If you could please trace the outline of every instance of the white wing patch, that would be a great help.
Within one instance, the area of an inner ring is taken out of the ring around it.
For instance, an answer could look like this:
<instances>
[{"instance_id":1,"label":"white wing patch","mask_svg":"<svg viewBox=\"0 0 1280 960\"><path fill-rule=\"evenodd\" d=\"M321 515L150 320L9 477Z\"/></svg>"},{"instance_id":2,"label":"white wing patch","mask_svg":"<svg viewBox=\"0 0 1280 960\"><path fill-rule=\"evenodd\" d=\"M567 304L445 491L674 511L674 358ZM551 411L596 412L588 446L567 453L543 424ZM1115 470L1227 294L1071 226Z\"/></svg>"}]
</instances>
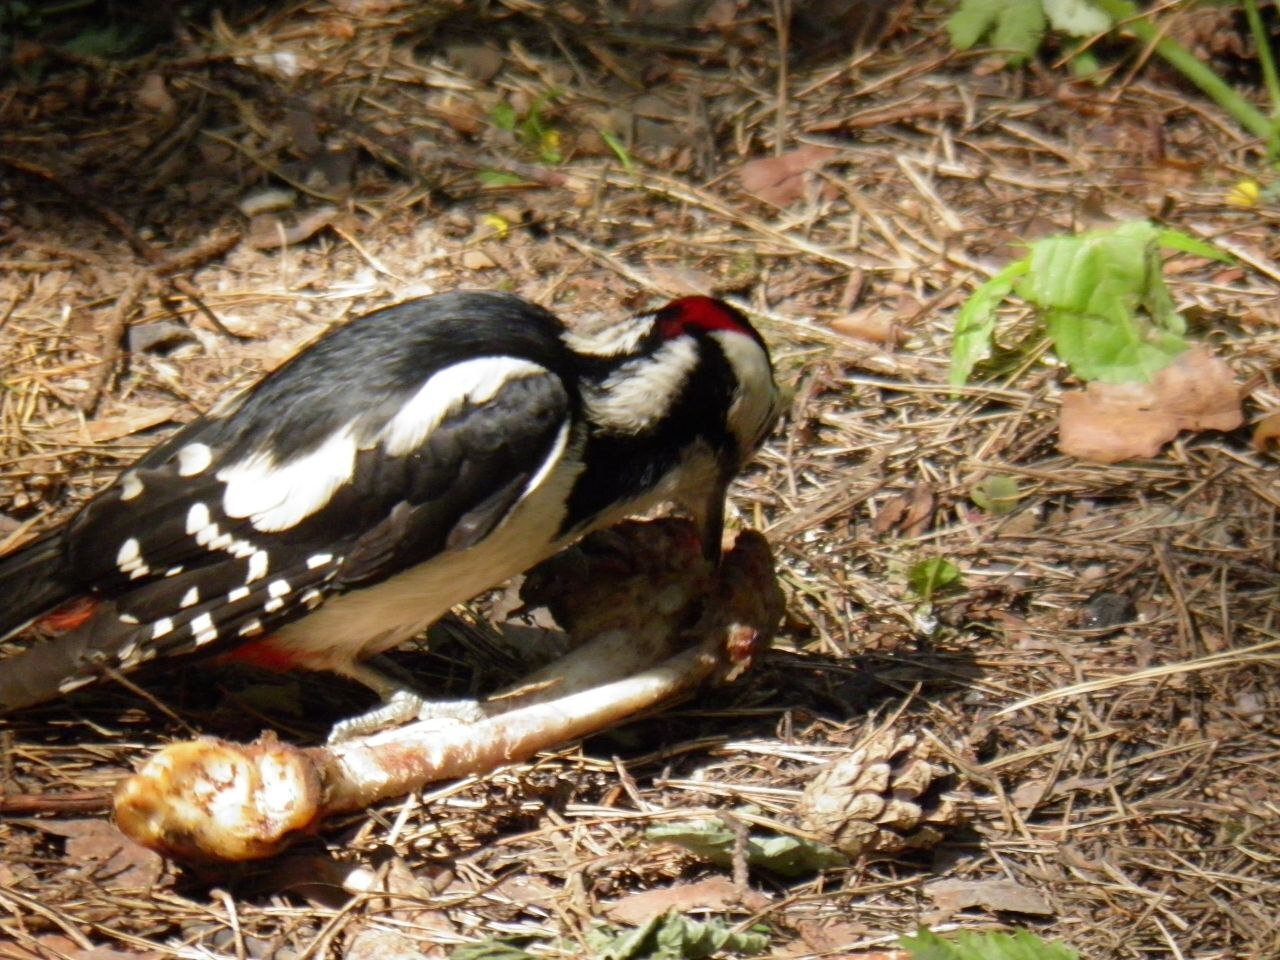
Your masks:
<instances>
[{"instance_id":1,"label":"white wing patch","mask_svg":"<svg viewBox=\"0 0 1280 960\"><path fill-rule=\"evenodd\" d=\"M289 529L325 506L337 490L351 479L354 471L357 446L353 430L348 427L337 432L317 449L282 464L266 453L255 453L245 460L219 470L216 477L226 485L223 500L223 510L230 518L248 518L256 529L263 532L278 532Z\"/></svg>"},{"instance_id":2,"label":"white wing patch","mask_svg":"<svg viewBox=\"0 0 1280 960\"><path fill-rule=\"evenodd\" d=\"M212 461L212 452L210 447L202 443L191 443L179 449L177 455L179 475L185 477L197 475L209 467Z\"/></svg>"},{"instance_id":3,"label":"white wing patch","mask_svg":"<svg viewBox=\"0 0 1280 960\"><path fill-rule=\"evenodd\" d=\"M131 500L144 492L144 485L135 470L129 470L122 475L120 483L121 487L120 500L125 501Z\"/></svg>"},{"instance_id":4,"label":"white wing patch","mask_svg":"<svg viewBox=\"0 0 1280 960\"><path fill-rule=\"evenodd\" d=\"M652 354L623 364L599 384L585 390L584 399L590 419L605 429L620 433L633 434L642 432L662 419L670 409L698 362L698 348L694 338L685 336L666 343Z\"/></svg>"},{"instance_id":5,"label":"white wing patch","mask_svg":"<svg viewBox=\"0 0 1280 960\"><path fill-rule=\"evenodd\" d=\"M417 449L448 415L466 403L481 404L493 398L506 383L517 379L548 374L547 369L531 361L507 356L491 356L456 363L432 375L381 431L380 438L388 454L392 456L406 455Z\"/></svg>"},{"instance_id":6,"label":"white wing patch","mask_svg":"<svg viewBox=\"0 0 1280 960\"><path fill-rule=\"evenodd\" d=\"M612 323L599 329L580 329L565 331L560 338L575 352L598 357L611 357L635 351L642 340L653 331L654 316L650 314L632 318L627 321Z\"/></svg>"},{"instance_id":7,"label":"white wing patch","mask_svg":"<svg viewBox=\"0 0 1280 960\"><path fill-rule=\"evenodd\" d=\"M129 538L122 543L118 551L116 560L117 566L122 574L126 574L132 579L138 579L149 574L150 568L141 555L140 542L135 538Z\"/></svg>"}]
</instances>

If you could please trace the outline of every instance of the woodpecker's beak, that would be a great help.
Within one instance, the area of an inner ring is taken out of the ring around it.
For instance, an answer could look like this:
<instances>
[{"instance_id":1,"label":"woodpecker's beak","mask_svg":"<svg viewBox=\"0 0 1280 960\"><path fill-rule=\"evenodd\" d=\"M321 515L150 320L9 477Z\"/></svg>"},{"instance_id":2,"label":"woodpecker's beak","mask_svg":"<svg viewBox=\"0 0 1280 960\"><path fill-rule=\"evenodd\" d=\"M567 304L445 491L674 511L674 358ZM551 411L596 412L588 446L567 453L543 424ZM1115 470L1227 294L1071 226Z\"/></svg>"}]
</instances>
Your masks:
<instances>
[{"instance_id":1,"label":"woodpecker's beak","mask_svg":"<svg viewBox=\"0 0 1280 960\"><path fill-rule=\"evenodd\" d=\"M725 491L723 486L719 486L708 499L703 509L695 519L699 530L704 556L713 563L718 564L721 556L724 523Z\"/></svg>"}]
</instances>

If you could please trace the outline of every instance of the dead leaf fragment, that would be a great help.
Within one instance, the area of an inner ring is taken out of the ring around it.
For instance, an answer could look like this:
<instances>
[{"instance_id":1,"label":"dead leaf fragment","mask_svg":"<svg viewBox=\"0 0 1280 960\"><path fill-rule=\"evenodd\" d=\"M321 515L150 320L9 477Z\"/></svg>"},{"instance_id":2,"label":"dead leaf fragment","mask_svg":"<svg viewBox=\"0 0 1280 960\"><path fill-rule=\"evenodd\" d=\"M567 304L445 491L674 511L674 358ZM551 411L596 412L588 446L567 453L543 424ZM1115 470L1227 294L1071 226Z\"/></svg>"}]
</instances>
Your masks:
<instances>
[{"instance_id":1,"label":"dead leaf fragment","mask_svg":"<svg viewBox=\"0 0 1280 960\"><path fill-rule=\"evenodd\" d=\"M756 912L767 907L770 902L769 898L754 890L741 888L725 877L712 877L697 882L681 883L637 893L605 905L604 912L611 921L640 925L669 911L683 913L693 910L712 910L721 911L737 907Z\"/></svg>"},{"instance_id":2,"label":"dead leaf fragment","mask_svg":"<svg viewBox=\"0 0 1280 960\"><path fill-rule=\"evenodd\" d=\"M1054 910L1045 897L1037 891L1012 881L1000 880L972 881L954 880L945 880L925 885L924 891L941 909L951 914L977 905L992 912L1011 912L1042 916L1052 915Z\"/></svg>"},{"instance_id":3,"label":"dead leaf fragment","mask_svg":"<svg viewBox=\"0 0 1280 960\"><path fill-rule=\"evenodd\" d=\"M762 201L779 207L783 207L804 196L806 188L806 174L818 169L836 155L837 151L831 148L813 145L807 145L777 156L764 157L749 161L740 168L738 176L743 189Z\"/></svg>"},{"instance_id":4,"label":"dead leaf fragment","mask_svg":"<svg viewBox=\"0 0 1280 960\"><path fill-rule=\"evenodd\" d=\"M147 75L140 85L136 95L136 101L139 107L149 111L167 116L172 114L177 110L177 105L167 90L165 78L161 74L153 73Z\"/></svg>"},{"instance_id":5,"label":"dead leaf fragment","mask_svg":"<svg viewBox=\"0 0 1280 960\"><path fill-rule=\"evenodd\" d=\"M81 870L93 876L108 890L149 890L157 884L164 871L163 858L125 836L113 824L101 819L88 818L62 821L39 821L40 830L66 838L66 858Z\"/></svg>"},{"instance_id":6,"label":"dead leaf fragment","mask_svg":"<svg viewBox=\"0 0 1280 960\"><path fill-rule=\"evenodd\" d=\"M1196 346L1181 354L1170 366L1156 373L1151 383L1110 384L1093 382L1085 390L1064 394L1060 419L1059 449L1067 455L1102 463L1113 463L1134 457L1153 457L1182 430L1232 430L1244 422L1239 393L1231 369L1202 346Z\"/></svg>"},{"instance_id":7,"label":"dead leaf fragment","mask_svg":"<svg viewBox=\"0 0 1280 960\"><path fill-rule=\"evenodd\" d=\"M253 248L261 250L279 249L306 241L337 220L340 212L334 207L323 206L301 216L291 225L287 225L281 218L271 215L254 216L251 220L246 240Z\"/></svg>"},{"instance_id":8,"label":"dead leaf fragment","mask_svg":"<svg viewBox=\"0 0 1280 960\"><path fill-rule=\"evenodd\" d=\"M868 309L836 318L829 325L836 332L858 339L882 344L897 345L905 339L904 333L896 322L894 314L878 309Z\"/></svg>"},{"instance_id":9,"label":"dead leaf fragment","mask_svg":"<svg viewBox=\"0 0 1280 960\"><path fill-rule=\"evenodd\" d=\"M1261 453L1276 445L1276 441L1280 440L1280 412L1269 415L1255 425L1252 440L1253 446Z\"/></svg>"}]
</instances>

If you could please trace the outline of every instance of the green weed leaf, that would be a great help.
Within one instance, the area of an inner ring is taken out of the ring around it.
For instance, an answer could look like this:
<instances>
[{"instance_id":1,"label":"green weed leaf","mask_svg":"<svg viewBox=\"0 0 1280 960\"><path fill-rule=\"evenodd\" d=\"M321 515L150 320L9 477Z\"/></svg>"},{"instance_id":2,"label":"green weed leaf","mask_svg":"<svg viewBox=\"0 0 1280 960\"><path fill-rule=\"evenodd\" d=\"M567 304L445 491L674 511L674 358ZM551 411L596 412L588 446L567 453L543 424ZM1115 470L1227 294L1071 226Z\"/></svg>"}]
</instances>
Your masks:
<instances>
[{"instance_id":1,"label":"green weed leaf","mask_svg":"<svg viewBox=\"0 0 1280 960\"><path fill-rule=\"evenodd\" d=\"M955 564L944 558L931 558L915 563L908 572L908 586L914 594L923 600L930 601L937 595L960 586L961 572Z\"/></svg>"},{"instance_id":2,"label":"green weed leaf","mask_svg":"<svg viewBox=\"0 0 1280 960\"><path fill-rule=\"evenodd\" d=\"M976 364L989 356L996 322L995 308L1012 292L1016 280L1027 272L1030 262L1025 259L1012 263L977 289L962 307L957 318L949 376L949 382L954 387L964 386Z\"/></svg>"},{"instance_id":3,"label":"green weed leaf","mask_svg":"<svg viewBox=\"0 0 1280 960\"><path fill-rule=\"evenodd\" d=\"M1044 10L1049 22L1054 29L1075 37L1086 37L1104 32L1111 28L1111 19L1105 12L1087 0L1042 0Z\"/></svg>"},{"instance_id":4,"label":"green weed leaf","mask_svg":"<svg viewBox=\"0 0 1280 960\"><path fill-rule=\"evenodd\" d=\"M1235 260L1231 255L1207 242L1183 232L1170 228L1164 228L1157 231L1158 243L1161 248L1174 250L1225 263L1231 263Z\"/></svg>"},{"instance_id":5,"label":"green weed leaf","mask_svg":"<svg viewBox=\"0 0 1280 960\"><path fill-rule=\"evenodd\" d=\"M726 952L753 955L764 952L768 946L768 936L752 932L735 932L718 918L701 922L670 912L653 918L641 926L621 933L610 927L600 927L588 934L588 944L597 960L700 960L715 953Z\"/></svg>"},{"instance_id":6,"label":"green weed leaf","mask_svg":"<svg viewBox=\"0 0 1280 960\"><path fill-rule=\"evenodd\" d=\"M1028 931L1020 930L1013 934L959 932L952 938L945 939L925 929L921 929L914 937L901 937L898 944L910 954L912 960L1080 960L1076 951L1062 943L1045 941Z\"/></svg>"},{"instance_id":7,"label":"green weed leaf","mask_svg":"<svg viewBox=\"0 0 1280 960\"><path fill-rule=\"evenodd\" d=\"M1021 490L1016 479L1006 475L991 475L974 485L970 492L971 499L981 510L998 515L1005 515L1016 509L1021 496Z\"/></svg>"},{"instance_id":8,"label":"green weed leaf","mask_svg":"<svg viewBox=\"0 0 1280 960\"><path fill-rule=\"evenodd\" d=\"M962 0L959 8L948 20L946 25L953 44L957 49L968 49L989 34L991 46L1009 53L1009 63L1020 63L1035 53L1043 37L1046 27L1045 13L1040 0Z\"/></svg>"},{"instance_id":9,"label":"green weed leaf","mask_svg":"<svg viewBox=\"0 0 1280 960\"><path fill-rule=\"evenodd\" d=\"M848 859L837 850L818 842L785 835L752 833L748 838L744 851L748 863L787 877L807 876L824 869L848 865ZM719 866L731 866L735 843L735 833L718 820L709 819L655 825L646 831L646 839L652 842L674 843Z\"/></svg>"}]
</instances>

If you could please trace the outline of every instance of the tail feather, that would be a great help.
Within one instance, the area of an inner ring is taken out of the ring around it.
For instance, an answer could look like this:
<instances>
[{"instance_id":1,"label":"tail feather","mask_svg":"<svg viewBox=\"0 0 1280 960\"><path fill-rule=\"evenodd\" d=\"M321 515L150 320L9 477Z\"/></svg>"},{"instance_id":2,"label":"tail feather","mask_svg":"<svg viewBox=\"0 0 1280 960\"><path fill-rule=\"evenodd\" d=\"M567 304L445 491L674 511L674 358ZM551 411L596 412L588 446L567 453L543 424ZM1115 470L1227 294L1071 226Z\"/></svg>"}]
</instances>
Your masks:
<instances>
[{"instance_id":1,"label":"tail feather","mask_svg":"<svg viewBox=\"0 0 1280 960\"><path fill-rule=\"evenodd\" d=\"M63 537L57 531L0 559L0 639L8 637L81 593L64 576ZM66 678L77 676L85 642L76 634L37 641L30 649L0 660L0 714L57 697Z\"/></svg>"},{"instance_id":2,"label":"tail feather","mask_svg":"<svg viewBox=\"0 0 1280 960\"><path fill-rule=\"evenodd\" d=\"M77 595L78 591L63 578L64 565L63 538L59 530L0 559L0 639L6 638L30 623L36 618Z\"/></svg>"}]
</instances>

